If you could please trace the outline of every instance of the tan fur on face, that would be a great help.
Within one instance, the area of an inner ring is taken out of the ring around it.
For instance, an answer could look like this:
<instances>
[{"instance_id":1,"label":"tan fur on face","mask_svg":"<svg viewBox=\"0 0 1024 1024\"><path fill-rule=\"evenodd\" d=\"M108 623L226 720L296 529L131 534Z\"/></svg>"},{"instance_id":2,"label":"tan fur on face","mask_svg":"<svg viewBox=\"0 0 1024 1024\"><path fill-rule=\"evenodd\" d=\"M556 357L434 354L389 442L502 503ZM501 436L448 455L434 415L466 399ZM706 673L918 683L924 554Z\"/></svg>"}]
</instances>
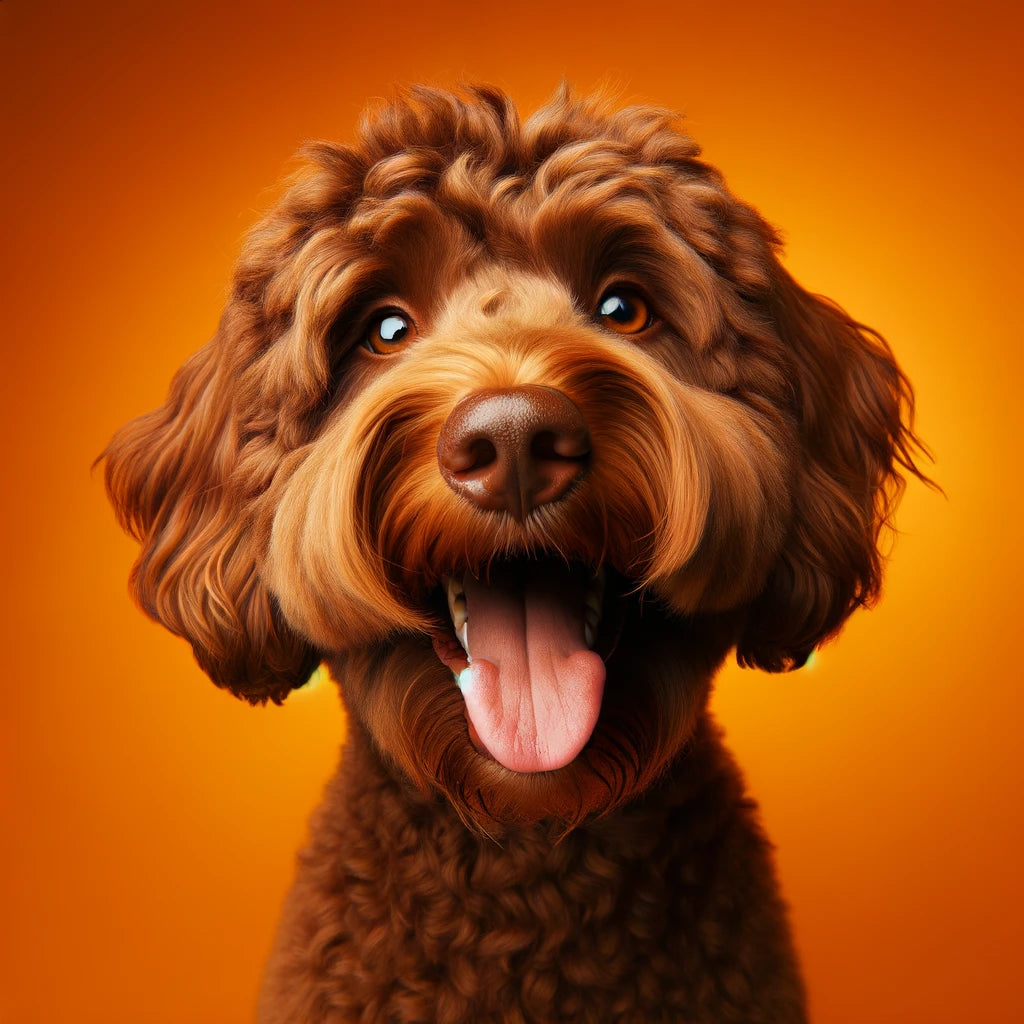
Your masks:
<instances>
[{"instance_id":1,"label":"tan fur on face","mask_svg":"<svg viewBox=\"0 0 1024 1024\"><path fill-rule=\"evenodd\" d=\"M274 497L275 514L266 577L287 618L324 650L347 650L400 631L430 628L416 607L443 574L488 564L494 557L550 552L595 565L607 560L642 586L652 585L681 611L727 605L750 593L765 570L766 555L779 540L778 510L770 511L767 494L780 490L781 460L762 424L728 400L672 380L635 344L600 331L574 308L567 291L551 280L490 270L461 285L436 313L432 330L404 353L391 357L387 371L353 398ZM453 408L474 391L524 385L552 387L569 396L591 426L595 454L585 483L557 507L539 509L524 525L471 507L446 486L435 465L436 439ZM706 484L713 474L721 478L715 506L717 540L753 563L708 593L707 576L679 574L705 536L710 499Z\"/></svg>"}]
</instances>

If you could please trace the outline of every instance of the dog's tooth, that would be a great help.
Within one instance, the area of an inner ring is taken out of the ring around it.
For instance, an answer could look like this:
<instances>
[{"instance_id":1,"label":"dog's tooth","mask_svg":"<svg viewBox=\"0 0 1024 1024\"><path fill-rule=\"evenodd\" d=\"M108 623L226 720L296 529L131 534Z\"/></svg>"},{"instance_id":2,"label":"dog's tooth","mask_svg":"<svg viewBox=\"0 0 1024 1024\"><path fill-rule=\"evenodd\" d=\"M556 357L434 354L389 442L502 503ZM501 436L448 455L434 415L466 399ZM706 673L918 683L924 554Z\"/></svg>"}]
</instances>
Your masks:
<instances>
[{"instance_id":1,"label":"dog's tooth","mask_svg":"<svg viewBox=\"0 0 1024 1024\"><path fill-rule=\"evenodd\" d=\"M445 586L449 603L460 596L464 596L464 591L461 583L452 577L444 577Z\"/></svg>"},{"instance_id":2,"label":"dog's tooth","mask_svg":"<svg viewBox=\"0 0 1024 1024\"><path fill-rule=\"evenodd\" d=\"M459 583L451 577L445 577L444 582L447 595L447 602L451 618L456 631L465 622L468 615L467 604L464 591Z\"/></svg>"},{"instance_id":3,"label":"dog's tooth","mask_svg":"<svg viewBox=\"0 0 1024 1024\"><path fill-rule=\"evenodd\" d=\"M456 636L467 655L470 656L470 652L468 642L468 621L464 619L460 626L456 627Z\"/></svg>"},{"instance_id":4,"label":"dog's tooth","mask_svg":"<svg viewBox=\"0 0 1024 1024\"><path fill-rule=\"evenodd\" d=\"M584 627L584 637L587 648L593 648L596 635L595 629L591 626L589 622L585 622Z\"/></svg>"}]
</instances>

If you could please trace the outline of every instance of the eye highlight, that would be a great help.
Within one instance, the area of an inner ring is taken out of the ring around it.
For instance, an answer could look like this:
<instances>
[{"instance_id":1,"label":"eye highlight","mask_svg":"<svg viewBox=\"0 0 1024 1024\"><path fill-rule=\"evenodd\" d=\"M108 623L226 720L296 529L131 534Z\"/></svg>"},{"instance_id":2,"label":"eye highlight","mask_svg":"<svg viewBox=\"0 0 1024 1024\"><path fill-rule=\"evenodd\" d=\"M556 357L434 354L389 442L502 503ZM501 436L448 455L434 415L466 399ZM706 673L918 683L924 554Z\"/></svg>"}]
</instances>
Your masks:
<instances>
[{"instance_id":1,"label":"eye highlight","mask_svg":"<svg viewBox=\"0 0 1024 1024\"><path fill-rule=\"evenodd\" d=\"M416 329L412 318L402 310L391 308L377 312L369 323L362 343L372 352L378 354L387 354L398 350L416 337Z\"/></svg>"},{"instance_id":2,"label":"eye highlight","mask_svg":"<svg viewBox=\"0 0 1024 1024\"><path fill-rule=\"evenodd\" d=\"M597 317L601 325L617 333L626 335L640 333L652 324L654 319L647 302L635 289L627 286L615 285L606 290L599 301L597 308Z\"/></svg>"}]
</instances>

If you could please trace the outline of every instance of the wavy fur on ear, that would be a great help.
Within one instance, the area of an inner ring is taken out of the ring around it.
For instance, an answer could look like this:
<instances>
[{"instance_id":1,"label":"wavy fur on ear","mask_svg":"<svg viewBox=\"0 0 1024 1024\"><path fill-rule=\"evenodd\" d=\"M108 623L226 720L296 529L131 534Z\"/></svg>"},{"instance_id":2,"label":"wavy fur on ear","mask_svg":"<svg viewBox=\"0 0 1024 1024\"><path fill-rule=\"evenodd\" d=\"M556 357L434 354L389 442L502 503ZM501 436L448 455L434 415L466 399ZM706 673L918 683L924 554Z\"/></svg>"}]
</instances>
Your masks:
<instances>
[{"instance_id":1,"label":"wavy fur on ear","mask_svg":"<svg viewBox=\"0 0 1024 1024\"><path fill-rule=\"evenodd\" d=\"M775 323L791 367L803 464L793 479L793 514L789 532L765 589L751 607L745 629L736 646L739 663L779 672L802 666L816 646L833 636L856 608L868 605L879 595L884 561L878 545L905 484L901 469L925 479L914 462L914 453L923 449L913 432L913 392L884 339L825 298L805 292L779 267L771 301Z\"/></svg>"},{"instance_id":2,"label":"wavy fur on ear","mask_svg":"<svg viewBox=\"0 0 1024 1024\"><path fill-rule=\"evenodd\" d=\"M238 315L229 307L218 336L186 362L174 378L165 405L127 424L116 434L103 454L106 485L121 525L141 542L142 548L131 575L130 588L135 599L150 616L190 642L201 668L219 685L252 702L281 701L292 688L305 682L319 661L318 655L286 626L257 572L262 548L256 504L274 469L250 450L261 442L251 437L245 459L236 407L243 402L244 387L231 371L237 348Z\"/></svg>"}]
</instances>

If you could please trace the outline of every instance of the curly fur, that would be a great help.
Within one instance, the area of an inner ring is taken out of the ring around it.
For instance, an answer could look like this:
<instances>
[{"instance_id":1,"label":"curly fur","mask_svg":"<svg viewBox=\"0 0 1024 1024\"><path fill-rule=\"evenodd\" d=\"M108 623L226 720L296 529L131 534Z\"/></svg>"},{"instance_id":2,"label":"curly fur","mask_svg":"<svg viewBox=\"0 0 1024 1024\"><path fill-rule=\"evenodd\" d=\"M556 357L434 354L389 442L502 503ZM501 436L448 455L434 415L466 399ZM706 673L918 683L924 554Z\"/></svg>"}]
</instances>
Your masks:
<instances>
[{"instance_id":1,"label":"curly fur","mask_svg":"<svg viewBox=\"0 0 1024 1024\"><path fill-rule=\"evenodd\" d=\"M742 664L777 671L798 666L880 590L879 538L915 456L911 390L884 340L826 300L803 291L778 263L778 237L753 209L734 198L669 112L574 97L564 90L525 123L499 91L480 87L458 95L419 88L370 112L354 145L316 144L279 204L248 238L217 336L178 371L165 406L121 429L105 452L108 488L123 524L142 542L131 588L146 612L189 641L214 682L253 702L280 701L324 659L339 683L351 725L341 768L316 819L268 972L261 1012L263 1021L803 1021L803 994L765 838L705 707L713 674L732 648ZM446 627L437 589L446 574L541 556L610 571L616 626L596 646L608 665L601 715L585 749L564 768L526 774L508 770L471 742L463 700L434 644ZM479 508L449 487L438 470L437 441L458 402L479 392L531 385L560 391L580 411L592 442L585 473L566 494L520 518ZM648 296L658 321L638 339L609 332L594 319L596 299L611 282L628 282ZM360 345L370 313L389 302L411 311L419 337L391 355L374 355Z\"/></svg>"}]
</instances>

